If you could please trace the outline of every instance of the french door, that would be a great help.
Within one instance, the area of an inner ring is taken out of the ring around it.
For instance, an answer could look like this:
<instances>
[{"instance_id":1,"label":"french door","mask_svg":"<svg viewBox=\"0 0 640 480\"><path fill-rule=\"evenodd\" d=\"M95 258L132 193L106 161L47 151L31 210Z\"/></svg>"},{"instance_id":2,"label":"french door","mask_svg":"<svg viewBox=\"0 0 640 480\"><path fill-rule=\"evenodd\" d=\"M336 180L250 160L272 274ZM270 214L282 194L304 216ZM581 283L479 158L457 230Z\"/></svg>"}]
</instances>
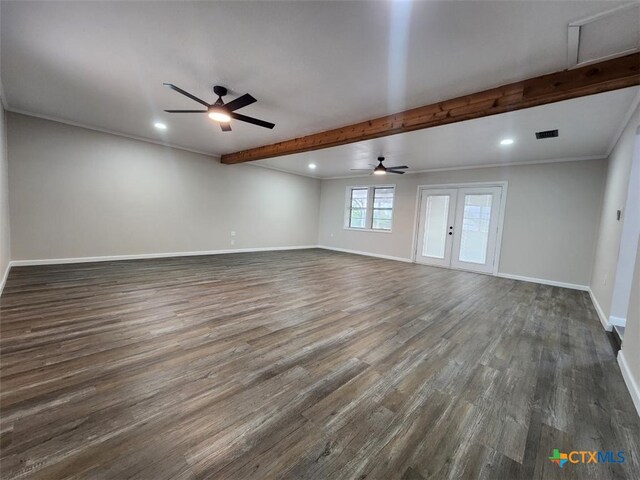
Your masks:
<instances>
[{"instance_id":1,"label":"french door","mask_svg":"<svg viewBox=\"0 0 640 480\"><path fill-rule=\"evenodd\" d=\"M497 255L496 254L503 190L501 186L421 189L415 262L431 265L448 267L485 273L493 273Z\"/></svg>"}]
</instances>

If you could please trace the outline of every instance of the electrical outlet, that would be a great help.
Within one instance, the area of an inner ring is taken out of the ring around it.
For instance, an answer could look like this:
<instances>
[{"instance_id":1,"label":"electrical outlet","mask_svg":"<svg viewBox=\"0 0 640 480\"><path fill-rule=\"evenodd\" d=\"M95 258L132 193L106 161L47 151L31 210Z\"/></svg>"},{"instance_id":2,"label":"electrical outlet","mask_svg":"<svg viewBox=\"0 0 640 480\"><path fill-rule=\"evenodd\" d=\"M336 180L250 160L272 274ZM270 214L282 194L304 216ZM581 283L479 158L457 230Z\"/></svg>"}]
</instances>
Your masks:
<instances>
[{"instance_id":1,"label":"electrical outlet","mask_svg":"<svg viewBox=\"0 0 640 480\"><path fill-rule=\"evenodd\" d=\"M236 232L235 231L231 231L230 233L232 237L235 237L236 236Z\"/></svg>"},{"instance_id":2,"label":"electrical outlet","mask_svg":"<svg viewBox=\"0 0 640 480\"><path fill-rule=\"evenodd\" d=\"M230 243L231 245L235 245L235 240L233 239L231 239Z\"/></svg>"}]
</instances>

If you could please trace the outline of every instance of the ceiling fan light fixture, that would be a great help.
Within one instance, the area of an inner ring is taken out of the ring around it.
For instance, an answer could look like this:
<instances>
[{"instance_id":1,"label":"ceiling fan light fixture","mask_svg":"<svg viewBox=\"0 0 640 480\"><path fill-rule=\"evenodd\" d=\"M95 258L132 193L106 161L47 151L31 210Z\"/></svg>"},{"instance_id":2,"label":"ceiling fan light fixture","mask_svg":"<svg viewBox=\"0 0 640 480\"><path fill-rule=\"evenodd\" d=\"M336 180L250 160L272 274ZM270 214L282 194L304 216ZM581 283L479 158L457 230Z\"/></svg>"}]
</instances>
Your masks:
<instances>
[{"instance_id":1,"label":"ceiling fan light fixture","mask_svg":"<svg viewBox=\"0 0 640 480\"><path fill-rule=\"evenodd\" d=\"M186 97L206 107L206 110L179 110L169 109L164 111L168 113L174 113L207 114L209 118L219 123L220 128L224 132L228 132L232 131L230 123L231 119L259 126L264 128L273 129L275 124L248 116L236 113L236 110L243 108L258 101L254 97L247 93L225 104L222 98L227 95L228 91L225 87L219 86L214 86L214 93L218 95L218 99L215 103L210 104L173 84L169 83L162 84L168 87Z\"/></svg>"},{"instance_id":2,"label":"ceiling fan light fixture","mask_svg":"<svg viewBox=\"0 0 640 480\"><path fill-rule=\"evenodd\" d=\"M386 175L387 173L398 174L403 174L407 172L403 171L409 168L407 165L402 165L387 167L384 166L383 163L385 159L383 156L378 157L379 164L373 169L372 174L377 175ZM359 169L350 169L353 171L371 171L368 169Z\"/></svg>"},{"instance_id":3,"label":"ceiling fan light fixture","mask_svg":"<svg viewBox=\"0 0 640 480\"><path fill-rule=\"evenodd\" d=\"M209 110L208 117L213 120L216 121L223 123L229 123L231 119L230 115L224 110L220 108L212 108L210 109Z\"/></svg>"}]
</instances>

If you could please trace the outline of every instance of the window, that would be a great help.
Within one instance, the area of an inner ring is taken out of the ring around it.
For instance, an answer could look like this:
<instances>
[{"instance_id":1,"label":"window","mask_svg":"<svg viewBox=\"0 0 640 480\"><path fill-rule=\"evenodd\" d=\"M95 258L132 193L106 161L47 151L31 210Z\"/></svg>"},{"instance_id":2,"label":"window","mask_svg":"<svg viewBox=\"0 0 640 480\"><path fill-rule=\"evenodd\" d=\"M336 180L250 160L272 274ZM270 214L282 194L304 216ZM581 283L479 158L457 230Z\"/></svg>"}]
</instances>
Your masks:
<instances>
[{"instance_id":1,"label":"window","mask_svg":"<svg viewBox=\"0 0 640 480\"><path fill-rule=\"evenodd\" d=\"M351 228L366 228L366 221L367 217L366 213L368 204L368 188L352 188L350 197L350 213L348 226Z\"/></svg>"},{"instance_id":2,"label":"window","mask_svg":"<svg viewBox=\"0 0 640 480\"><path fill-rule=\"evenodd\" d=\"M347 188L347 207L345 223L345 228L364 230L381 231L391 231L393 212L394 194L395 186L358 186Z\"/></svg>"},{"instance_id":3,"label":"window","mask_svg":"<svg viewBox=\"0 0 640 480\"><path fill-rule=\"evenodd\" d=\"M394 192L394 187L374 187L373 190L372 229L387 230L391 230L391 226L393 210Z\"/></svg>"}]
</instances>

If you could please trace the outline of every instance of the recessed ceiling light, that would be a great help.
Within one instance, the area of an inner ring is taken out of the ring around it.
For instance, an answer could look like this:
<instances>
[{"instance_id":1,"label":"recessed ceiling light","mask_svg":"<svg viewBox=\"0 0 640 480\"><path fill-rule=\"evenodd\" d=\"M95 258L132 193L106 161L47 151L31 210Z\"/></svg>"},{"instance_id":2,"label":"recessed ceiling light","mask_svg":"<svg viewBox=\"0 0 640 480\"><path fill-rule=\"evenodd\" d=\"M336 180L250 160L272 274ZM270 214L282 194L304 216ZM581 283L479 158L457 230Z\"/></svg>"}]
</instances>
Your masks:
<instances>
[{"instance_id":1,"label":"recessed ceiling light","mask_svg":"<svg viewBox=\"0 0 640 480\"><path fill-rule=\"evenodd\" d=\"M505 145L510 145L514 143L514 140L510 138L508 138L500 141L500 145L507 146Z\"/></svg>"},{"instance_id":2,"label":"recessed ceiling light","mask_svg":"<svg viewBox=\"0 0 640 480\"><path fill-rule=\"evenodd\" d=\"M316 169L316 164L312 163L311 162L308 166L308 168L312 170Z\"/></svg>"},{"instance_id":3,"label":"recessed ceiling light","mask_svg":"<svg viewBox=\"0 0 640 480\"><path fill-rule=\"evenodd\" d=\"M163 123L159 122L155 122L157 123L154 123L154 127L160 130L165 130L167 129L167 125Z\"/></svg>"}]
</instances>

